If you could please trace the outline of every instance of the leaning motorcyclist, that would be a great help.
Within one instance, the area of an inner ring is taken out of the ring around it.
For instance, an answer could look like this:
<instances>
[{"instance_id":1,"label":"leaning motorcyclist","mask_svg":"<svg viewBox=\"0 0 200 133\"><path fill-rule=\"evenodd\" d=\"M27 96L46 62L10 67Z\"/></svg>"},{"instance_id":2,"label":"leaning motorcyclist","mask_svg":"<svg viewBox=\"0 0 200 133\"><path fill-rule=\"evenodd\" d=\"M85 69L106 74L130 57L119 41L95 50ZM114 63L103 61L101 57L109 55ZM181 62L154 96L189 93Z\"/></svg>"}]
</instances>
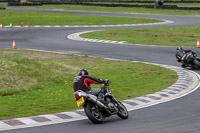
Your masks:
<instances>
[{"instance_id":1,"label":"leaning motorcyclist","mask_svg":"<svg viewBox=\"0 0 200 133\"><path fill-rule=\"evenodd\" d=\"M177 46L177 50L176 54L177 60L178 62L182 62L182 67L183 67L187 66L188 62L187 61L187 55L192 52L193 55L196 56L196 53L191 50L185 50L181 47L179 46L178 48Z\"/></svg>"},{"instance_id":2,"label":"leaning motorcyclist","mask_svg":"<svg viewBox=\"0 0 200 133\"><path fill-rule=\"evenodd\" d=\"M102 95L104 93L104 89L103 88L99 88L91 89L91 84L106 84L110 81L106 80L108 79L104 80L95 78L91 76L89 76L89 74L87 70L83 69L77 74L79 75L75 77L73 81L73 84L74 92L78 91L76 90L81 90L88 93L95 95L99 94L101 91Z\"/></svg>"}]
</instances>

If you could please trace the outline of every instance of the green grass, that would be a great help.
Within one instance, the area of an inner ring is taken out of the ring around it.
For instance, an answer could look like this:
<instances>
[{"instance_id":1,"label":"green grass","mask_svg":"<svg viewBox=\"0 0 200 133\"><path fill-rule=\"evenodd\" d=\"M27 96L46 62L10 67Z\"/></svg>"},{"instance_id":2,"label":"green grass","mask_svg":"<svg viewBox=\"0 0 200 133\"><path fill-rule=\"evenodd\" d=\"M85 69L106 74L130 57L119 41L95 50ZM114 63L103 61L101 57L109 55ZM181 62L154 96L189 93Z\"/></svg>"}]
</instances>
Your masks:
<instances>
[{"instance_id":1,"label":"green grass","mask_svg":"<svg viewBox=\"0 0 200 133\"><path fill-rule=\"evenodd\" d=\"M0 7L8 7L8 4L6 3L0 3Z\"/></svg>"},{"instance_id":2,"label":"green grass","mask_svg":"<svg viewBox=\"0 0 200 133\"><path fill-rule=\"evenodd\" d=\"M121 41L125 41L131 44L141 44L150 45L169 46L196 46L197 39L198 40L200 40L200 27L198 26L194 26L192 27L175 27L163 28L159 28L131 29L120 29L108 30L92 32L81 35L82 37L89 38L97 39L110 40Z\"/></svg>"},{"instance_id":3,"label":"green grass","mask_svg":"<svg viewBox=\"0 0 200 133\"><path fill-rule=\"evenodd\" d=\"M14 25L20 25L22 21L23 23L27 25L29 21L30 23L30 25L100 25L119 24L129 24L146 23L163 22L160 20L147 19L133 18L115 17L99 16L81 15L62 13L53 13L43 12L25 11L21 11L3 10L1 11L0 9L0 23L4 25L8 25L11 23Z\"/></svg>"},{"instance_id":4,"label":"green grass","mask_svg":"<svg viewBox=\"0 0 200 133\"><path fill-rule=\"evenodd\" d=\"M26 8L39 8L52 9L56 9L73 10L90 11L95 11L110 12L114 12L131 13L143 13L158 14L175 15L200 15L200 14L199 10L187 10L165 9L148 8L136 7L109 7L95 6L77 5L45 5L41 6L35 6L23 7Z\"/></svg>"},{"instance_id":5,"label":"green grass","mask_svg":"<svg viewBox=\"0 0 200 133\"><path fill-rule=\"evenodd\" d=\"M0 119L7 119L11 118L29 116L73 110L77 109L76 103L73 94L73 79L82 67L88 70L91 76L103 79L110 79L110 88L117 99L122 100L140 96L159 91L173 84L177 79L177 74L173 71L157 66L140 63L134 63L126 61L112 61L100 58L93 58L85 56L79 56L64 54L58 54L20 50L8 50L0 49L0 115ZM100 85L92 85L93 88L102 86Z\"/></svg>"}]
</instances>

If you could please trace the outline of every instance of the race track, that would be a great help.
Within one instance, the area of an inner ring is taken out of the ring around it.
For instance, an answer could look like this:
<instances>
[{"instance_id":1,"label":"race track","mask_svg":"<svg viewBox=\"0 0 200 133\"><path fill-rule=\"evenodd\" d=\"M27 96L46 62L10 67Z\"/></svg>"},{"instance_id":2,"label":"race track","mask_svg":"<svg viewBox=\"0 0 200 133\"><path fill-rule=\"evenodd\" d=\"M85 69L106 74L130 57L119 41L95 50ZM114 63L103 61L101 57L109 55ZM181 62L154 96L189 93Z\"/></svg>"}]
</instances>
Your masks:
<instances>
[{"instance_id":1,"label":"race track","mask_svg":"<svg viewBox=\"0 0 200 133\"><path fill-rule=\"evenodd\" d=\"M7 28L0 30L0 48L11 48L12 44L12 40L16 40L16 47L22 49L34 49L58 52L62 52L83 55L93 56L126 60L133 61L140 61L170 65L175 66L181 66L176 62L175 55L176 47L163 47L149 46L109 44L103 43L86 42L69 40L67 36L73 33L92 30L98 30L120 28L140 28L163 27L190 26L200 26L200 17L194 16L181 16L163 15L141 14L106 13L98 12L74 11L61 11L42 9L7 8L11 10L32 10L52 12L83 14L93 15L114 16L128 17L147 18L152 18L173 21L173 23L166 24L152 25L123 26L113 27L70 27L66 28L62 27L38 28L30 27L32 28L15 28L11 29ZM0 131L2 133L78 133L76 132L85 133L103 133L101 132L110 133L200 133L200 91L198 88L195 92L176 100L142 109L129 112L130 114L130 118L126 120L122 120L116 116L110 117L101 125L95 125L88 120L84 120L72 122L36 127L4 131ZM195 50L199 56L200 54L199 49L193 47L188 49Z\"/></svg>"}]
</instances>

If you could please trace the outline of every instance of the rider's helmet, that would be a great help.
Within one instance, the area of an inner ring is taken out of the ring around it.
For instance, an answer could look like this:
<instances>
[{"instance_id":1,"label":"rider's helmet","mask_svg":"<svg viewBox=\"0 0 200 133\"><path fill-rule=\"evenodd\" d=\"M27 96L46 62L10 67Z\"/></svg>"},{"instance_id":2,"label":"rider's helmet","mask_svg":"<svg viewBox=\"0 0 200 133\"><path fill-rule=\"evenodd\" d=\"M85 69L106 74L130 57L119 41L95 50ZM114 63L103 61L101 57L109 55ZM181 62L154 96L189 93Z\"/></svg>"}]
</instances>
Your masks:
<instances>
[{"instance_id":1,"label":"rider's helmet","mask_svg":"<svg viewBox=\"0 0 200 133\"><path fill-rule=\"evenodd\" d=\"M83 69L79 71L78 75L80 76L89 75L88 71L84 69Z\"/></svg>"},{"instance_id":2,"label":"rider's helmet","mask_svg":"<svg viewBox=\"0 0 200 133\"><path fill-rule=\"evenodd\" d=\"M181 46L180 46L176 48L178 49L176 50L183 50Z\"/></svg>"},{"instance_id":3,"label":"rider's helmet","mask_svg":"<svg viewBox=\"0 0 200 133\"><path fill-rule=\"evenodd\" d=\"M181 62L182 60L182 56L183 58L184 52L183 54L184 51L180 45L179 47L177 47L176 57L177 61L177 62Z\"/></svg>"}]
</instances>

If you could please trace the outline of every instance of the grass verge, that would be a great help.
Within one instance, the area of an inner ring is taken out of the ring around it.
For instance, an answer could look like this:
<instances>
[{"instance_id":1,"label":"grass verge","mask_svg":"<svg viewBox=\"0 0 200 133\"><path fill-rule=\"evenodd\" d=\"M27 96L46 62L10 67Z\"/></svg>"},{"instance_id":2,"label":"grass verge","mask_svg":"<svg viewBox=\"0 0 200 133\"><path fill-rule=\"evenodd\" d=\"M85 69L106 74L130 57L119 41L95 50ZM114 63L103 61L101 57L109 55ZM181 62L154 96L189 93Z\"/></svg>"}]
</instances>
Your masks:
<instances>
[{"instance_id":1,"label":"grass verge","mask_svg":"<svg viewBox=\"0 0 200 133\"><path fill-rule=\"evenodd\" d=\"M101 25L120 24L132 24L143 23L147 23L164 22L160 20L148 19L134 18L118 17L98 16L86 15L82 15L63 13L56 13L29 11L23 11L3 10L1 11L0 9L0 23L4 25L8 25L11 23L10 22L14 25L20 25L22 21L24 24L28 24L29 21L31 25Z\"/></svg>"},{"instance_id":2,"label":"grass verge","mask_svg":"<svg viewBox=\"0 0 200 133\"><path fill-rule=\"evenodd\" d=\"M23 5L23 8L39 8L52 9L56 9L73 10L90 11L95 11L110 12L114 12L131 13L141 13L156 14L173 15L200 15L200 14L199 10L189 10L171 9L164 9L152 8L134 7L109 7L95 6L77 5L45 5L41 6L28 6L24 7ZM2 5L2 6L4 5L5 7L5 4ZM1 6L1 3L0 5Z\"/></svg>"},{"instance_id":3,"label":"grass verge","mask_svg":"<svg viewBox=\"0 0 200 133\"><path fill-rule=\"evenodd\" d=\"M40 52L21 50L10 50L0 49L0 115L0 119L6 119L18 117L30 116L51 113L74 110L77 108L73 95L73 79L81 68L84 68L89 70L91 76L97 77L103 79L109 78L111 82L110 85L111 90L117 99L122 100L140 96L159 91L173 84L177 79L177 74L173 71L157 66L140 63L136 63L125 61L112 61L101 58L93 58L85 56L78 56L66 54L59 54ZM94 85L91 87L101 87L98 85Z\"/></svg>"},{"instance_id":4,"label":"grass verge","mask_svg":"<svg viewBox=\"0 0 200 133\"><path fill-rule=\"evenodd\" d=\"M191 27L178 27L160 28L156 28L132 29L125 29L109 30L99 31L82 34L81 36L86 38L101 39L106 40L125 41L131 44L141 44L150 45L169 46L196 46L197 39L198 40L200 40L199 35L200 37L200 33L199 31L200 27L198 26L195 26Z\"/></svg>"}]
</instances>

